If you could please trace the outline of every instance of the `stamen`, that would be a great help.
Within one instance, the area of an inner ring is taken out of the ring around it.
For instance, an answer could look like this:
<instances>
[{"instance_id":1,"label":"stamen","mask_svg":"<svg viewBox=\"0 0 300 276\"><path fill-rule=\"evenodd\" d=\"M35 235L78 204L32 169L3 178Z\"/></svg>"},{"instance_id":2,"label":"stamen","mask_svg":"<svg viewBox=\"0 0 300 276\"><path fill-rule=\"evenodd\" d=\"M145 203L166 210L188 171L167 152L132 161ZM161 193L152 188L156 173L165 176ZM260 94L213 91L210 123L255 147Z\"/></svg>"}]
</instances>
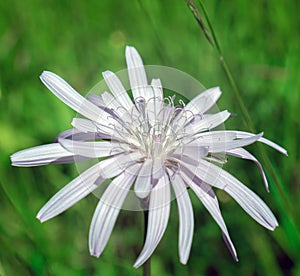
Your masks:
<instances>
[{"instance_id":1,"label":"stamen","mask_svg":"<svg viewBox=\"0 0 300 276\"><path fill-rule=\"evenodd\" d=\"M182 99L178 99L180 100L178 101L181 106L183 107L187 106L186 105Z\"/></svg>"}]
</instances>

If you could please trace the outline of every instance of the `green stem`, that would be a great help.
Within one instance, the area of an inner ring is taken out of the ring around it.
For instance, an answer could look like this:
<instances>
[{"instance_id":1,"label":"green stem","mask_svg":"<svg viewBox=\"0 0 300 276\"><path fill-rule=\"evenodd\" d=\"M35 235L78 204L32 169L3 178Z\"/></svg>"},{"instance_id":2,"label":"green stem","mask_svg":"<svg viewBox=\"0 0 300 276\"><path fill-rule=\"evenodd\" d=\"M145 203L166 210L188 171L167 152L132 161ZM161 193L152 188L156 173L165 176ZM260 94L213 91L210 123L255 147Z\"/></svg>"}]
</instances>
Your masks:
<instances>
[{"instance_id":1,"label":"green stem","mask_svg":"<svg viewBox=\"0 0 300 276\"><path fill-rule=\"evenodd\" d=\"M143 264L143 276L150 276L151 274L151 257L149 257L147 261ZM144 242L145 244L147 234L148 220L148 212L149 214L148 210L144 210L143 213L144 211Z\"/></svg>"},{"instance_id":2,"label":"green stem","mask_svg":"<svg viewBox=\"0 0 300 276\"><path fill-rule=\"evenodd\" d=\"M206 38L212 46L215 46L214 42L210 34L206 28L204 23L202 19L201 18L200 14L193 0L187 0L186 2L188 6L193 14L198 24L202 30Z\"/></svg>"},{"instance_id":3,"label":"green stem","mask_svg":"<svg viewBox=\"0 0 300 276\"><path fill-rule=\"evenodd\" d=\"M249 113L240 95L238 88L236 84L229 68L223 56L222 55L218 58L220 58L220 62L223 70L232 88L235 95L235 97L241 109L243 115L243 119L245 124L249 129L250 131L255 133L256 131L253 124Z\"/></svg>"}]
</instances>

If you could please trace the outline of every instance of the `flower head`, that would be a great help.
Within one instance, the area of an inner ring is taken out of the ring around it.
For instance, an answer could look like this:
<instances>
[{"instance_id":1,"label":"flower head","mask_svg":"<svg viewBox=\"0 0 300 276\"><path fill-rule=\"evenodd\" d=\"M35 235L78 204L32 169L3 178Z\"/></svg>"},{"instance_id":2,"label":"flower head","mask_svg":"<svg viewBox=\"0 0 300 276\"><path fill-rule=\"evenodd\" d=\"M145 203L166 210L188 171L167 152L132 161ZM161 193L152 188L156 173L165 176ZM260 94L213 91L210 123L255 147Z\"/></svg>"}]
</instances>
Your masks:
<instances>
[{"instance_id":1,"label":"flower head","mask_svg":"<svg viewBox=\"0 0 300 276\"><path fill-rule=\"evenodd\" d=\"M54 163L66 163L97 158L102 159L81 174L51 198L47 204L39 211L37 218L43 222L61 213L99 187L107 179L113 179L102 196L95 211L90 228L89 241L90 254L99 257L103 251L109 238L124 200L132 187L144 208L149 209L148 229L144 247L134 266L139 267L149 258L160 241L166 229L170 213L171 189L173 189L177 202L180 222L179 231L179 251L180 261L185 264L189 257L194 229L193 210L187 188L191 188L220 227L225 241L235 260L237 255L219 208L218 201L213 188L222 189L235 199L246 212L264 227L274 230L278 223L271 211L261 199L237 179L215 164L226 162L225 154L254 161L260 169L267 190L267 181L261 165L257 159L243 147L258 141L262 142L285 154L286 152L283 148L262 137L262 133L256 135L247 132L220 130L212 130L226 121L231 116L227 110L215 113L206 113L222 95L219 87L209 89L200 94L187 104L175 105L173 97L164 97L162 82L158 79L153 79L149 85L141 57L133 47L126 47L127 69L132 93L133 101L117 76L108 70L102 74L111 93L105 92L99 96L91 94L85 99L60 77L50 72L43 72L40 79L57 97L86 118L74 118L72 122L73 128L61 133L55 143L40 146L17 152L10 157L14 166L36 166Z\"/></svg>"}]
</instances>

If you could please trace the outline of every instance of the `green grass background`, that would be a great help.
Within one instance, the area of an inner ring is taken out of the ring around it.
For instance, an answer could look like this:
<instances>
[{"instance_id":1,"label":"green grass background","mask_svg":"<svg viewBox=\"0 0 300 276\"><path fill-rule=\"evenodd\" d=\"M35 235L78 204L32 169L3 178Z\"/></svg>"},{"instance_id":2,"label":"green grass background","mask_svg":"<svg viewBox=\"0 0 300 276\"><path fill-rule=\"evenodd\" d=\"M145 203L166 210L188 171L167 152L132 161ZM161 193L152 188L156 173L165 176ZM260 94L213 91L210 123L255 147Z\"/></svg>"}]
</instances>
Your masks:
<instances>
[{"instance_id":1,"label":"green grass background","mask_svg":"<svg viewBox=\"0 0 300 276\"><path fill-rule=\"evenodd\" d=\"M143 244L143 215L139 212L122 211L106 249L99 260L88 255L88 233L90 221L98 199L92 194L63 214L41 225L35 217L37 212L50 197L78 174L74 165L54 165L32 168L11 168L9 157L12 153L25 148L52 142L58 133L70 127L70 122L75 113L56 98L43 86L38 77L44 69L58 73L84 95L101 79L101 72L107 70L117 71L125 68L124 51L126 44L137 47L147 65L163 65L177 68L195 77L207 87L220 85L224 94L218 104L220 109L228 109L237 115L226 123L226 128L246 130L240 109L220 65L216 51L208 44L184 1L149 1L97 1L59 1L0 1L0 207L0 275L141 275L143 270L131 268ZM176 203L172 202L172 211L167 231L152 258L152 274L158 275L300 275L299 216L300 209L299 166L299 135L300 77L299 38L300 22L298 1L248 1L212 1L204 1L228 63L238 84L243 99L258 132L264 131L265 136L287 148L290 157L285 157L270 149L266 149L282 186L282 193L270 178L271 193L265 192L257 167L249 162L230 158L226 168L264 199L277 216L280 226L274 233L264 229L255 222L230 198L218 191L222 211L241 261L234 263L222 240L219 228L192 193L195 216L195 231L191 255L187 266L179 264L177 251L178 217ZM258 148L252 145L249 150L259 156Z\"/></svg>"}]
</instances>

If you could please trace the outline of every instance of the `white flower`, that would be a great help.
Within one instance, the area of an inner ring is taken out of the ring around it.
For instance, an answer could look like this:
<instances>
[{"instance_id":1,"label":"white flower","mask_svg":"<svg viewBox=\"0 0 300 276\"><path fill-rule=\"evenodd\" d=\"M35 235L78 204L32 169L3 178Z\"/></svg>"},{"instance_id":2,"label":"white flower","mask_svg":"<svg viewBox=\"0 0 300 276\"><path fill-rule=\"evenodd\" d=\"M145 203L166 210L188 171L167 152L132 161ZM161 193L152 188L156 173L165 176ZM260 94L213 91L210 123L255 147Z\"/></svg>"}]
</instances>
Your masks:
<instances>
[{"instance_id":1,"label":"white flower","mask_svg":"<svg viewBox=\"0 0 300 276\"><path fill-rule=\"evenodd\" d=\"M112 94L105 92L100 96L92 95L85 99L60 77L50 72L43 72L40 79L55 95L74 110L86 118L74 118L72 122L73 128L60 134L56 143L35 147L15 153L11 157L13 166L36 166L54 163L67 163L94 158L108 157L85 171L51 198L47 204L39 211L37 218L43 222L61 213L96 189L107 179L113 179L100 199L92 220L89 237L89 248L92 255L99 257L103 251L109 238L122 205L132 186L136 195L144 204L148 203L149 214L146 240L143 249L133 267L139 267L149 258L162 238L168 223L170 208L170 192L172 187L176 197L180 219L179 234L179 252L180 260L184 265L189 257L194 229L193 211L187 188L191 188L220 227L225 241L235 260L237 256L219 208L218 201L213 188L222 189L232 196L248 214L264 227L274 230L278 223L270 210L260 198L233 176L211 161L225 162L225 154L251 160L257 164L261 172L267 189L267 181L260 162L243 147L258 141L262 142L285 154L285 149L262 137L262 134L255 135L247 132L212 130L227 120L231 114L227 110L213 114L205 114L216 102L222 93L218 87L206 90L184 106L175 106L173 98L164 98L162 85L160 79L153 79L149 86L141 58L134 47L126 47L126 58L130 83L134 101L131 100L121 82L114 73L107 71L102 74Z\"/></svg>"}]
</instances>

